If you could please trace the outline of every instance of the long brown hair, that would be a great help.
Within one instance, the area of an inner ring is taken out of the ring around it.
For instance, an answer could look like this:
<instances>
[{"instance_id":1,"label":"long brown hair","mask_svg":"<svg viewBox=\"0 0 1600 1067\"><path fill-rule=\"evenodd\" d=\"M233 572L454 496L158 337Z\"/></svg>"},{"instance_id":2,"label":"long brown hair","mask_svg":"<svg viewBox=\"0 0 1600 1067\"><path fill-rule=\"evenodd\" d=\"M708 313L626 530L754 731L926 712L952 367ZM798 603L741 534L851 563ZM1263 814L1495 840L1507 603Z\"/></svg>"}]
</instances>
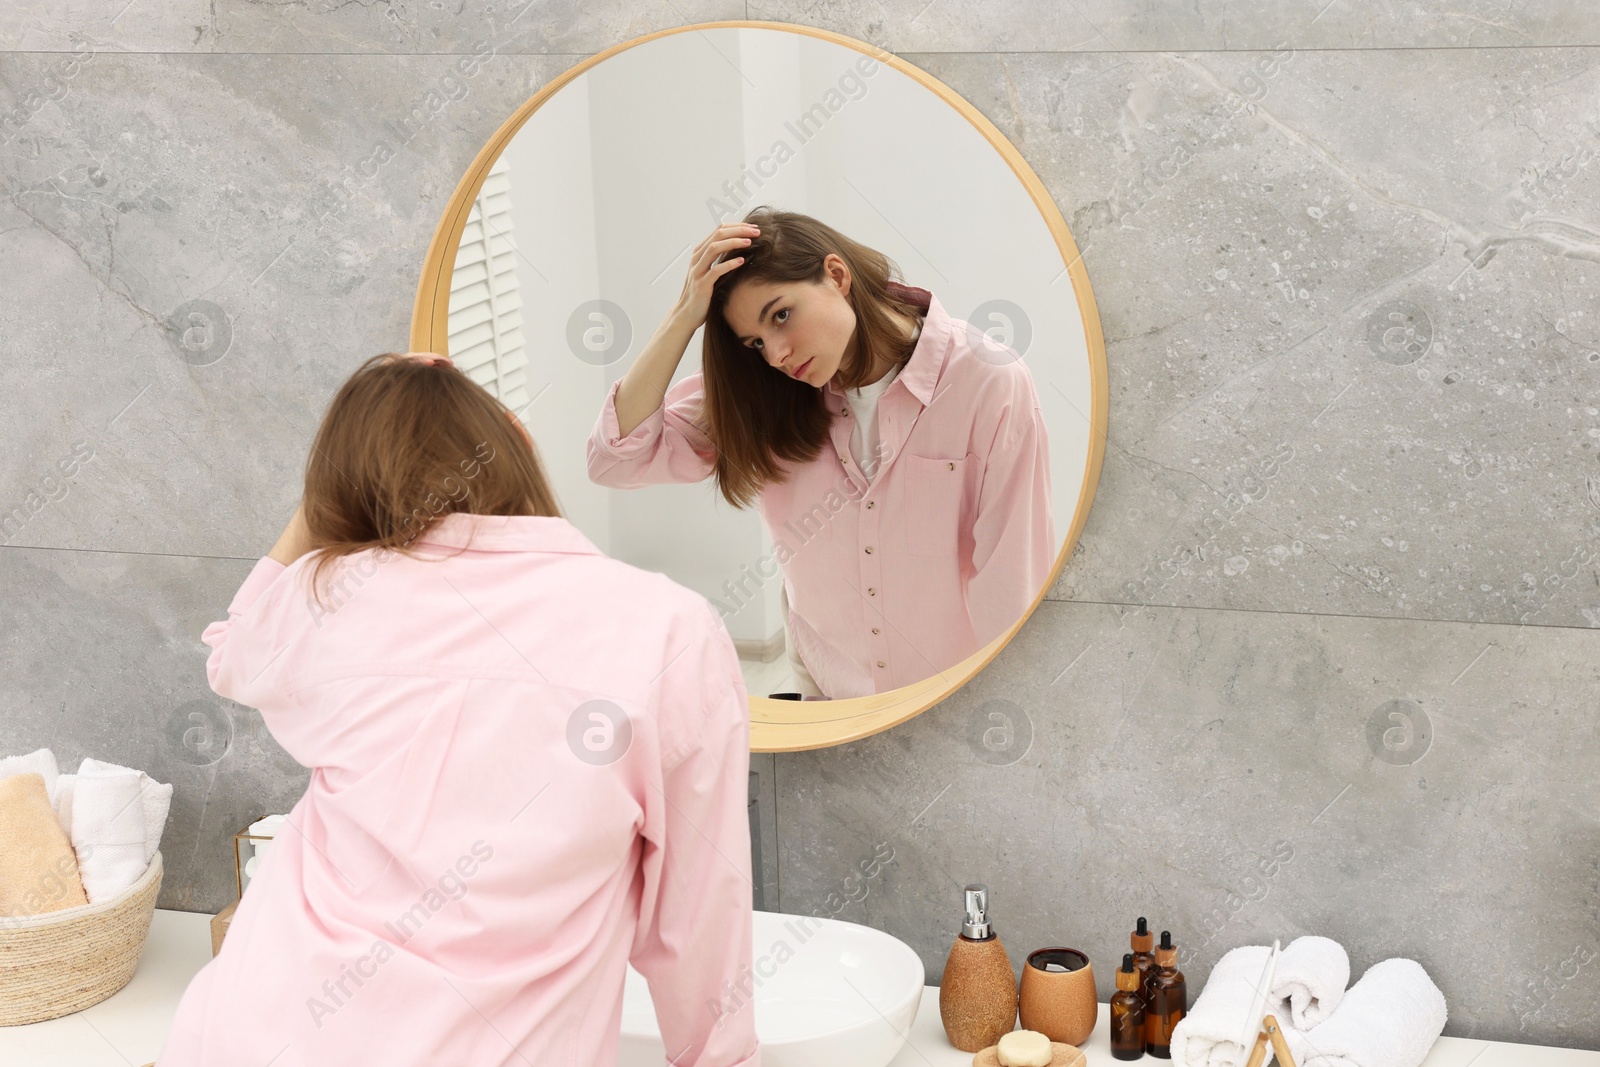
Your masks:
<instances>
[{"instance_id":1,"label":"long brown hair","mask_svg":"<svg viewBox=\"0 0 1600 1067\"><path fill-rule=\"evenodd\" d=\"M368 358L341 387L326 411L307 460L302 511L316 558L311 573L313 592L325 568L341 557L370 548L403 551L443 516L457 511L489 515L561 515L560 509L529 434L502 403L440 356L431 360L390 352Z\"/></svg>"},{"instance_id":2,"label":"long brown hair","mask_svg":"<svg viewBox=\"0 0 1600 1067\"><path fill-rule=\"evenodd\" d=\"M852 389L863 384L872 367L871 352L885 353L898 365L908 361L916 345L901 336L892 311L916 315L926 310L898 288L899 269L887 256L844 235L813 217L760 205L743 219L761 229L749 245L726 250L715 262L742 256L745 262L714 282L704 329L702 359L706 432L716 447L714 475L723 497L735 507L747 507L768 483L786 480L784 461L806 463L817 457L828 435L833 416L820 389L773 369L760 354L741 344L723 315L729 296L741 281L821 283L825 277L824 259L832 252L847 264L852 282L846 298L858 319L852 342L844 354L838 372L838 386Z\"/></svg>"}]
</instances>

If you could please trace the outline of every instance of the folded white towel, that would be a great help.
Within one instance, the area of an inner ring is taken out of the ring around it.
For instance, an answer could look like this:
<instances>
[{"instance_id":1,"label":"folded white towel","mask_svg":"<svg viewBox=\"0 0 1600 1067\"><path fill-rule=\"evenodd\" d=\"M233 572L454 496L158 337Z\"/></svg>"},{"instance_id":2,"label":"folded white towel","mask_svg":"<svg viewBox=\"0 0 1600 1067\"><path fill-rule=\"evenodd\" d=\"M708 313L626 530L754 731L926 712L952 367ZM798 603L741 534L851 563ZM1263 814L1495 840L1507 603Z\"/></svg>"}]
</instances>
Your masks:
<instances>
[{"instance_id":1,"label":"folded white towel","mask_svg":"<svg viewBox=\"0 0 1600 1067\"><path fill-rule=\"evenodd\" d=\"M77 856L80 878L91 904L111 898L134 883L147 869L145 819L141 801L140 774L124 768L110 769L88 766L95 761L85 760L73 787L71 839Z\"/></svg>"},{"instance_id":2,"label":"folded white towel","mask_svg":"<svg viewBox=\"0 0 1600 1067\"><path fill-rule=\"evenodd\" d=\"M1272 952L1271 946L1240 946L1226 952L1213 968L1200 994L1174 1029L1170 1047L1173 1067L1239 1067L1247 1061L1251 1046L1241 1046L1240 1035L1249 1026L1247 1018ZM1255 1031L1251 1031L1250 1038L1253 1047Z\"/></svg>"},{"instance_id":3,"label":"folded white towel","mask_svg":"<svg viewBox=\"0 0 1600 1067\"><path fill-rule=\"evenodd\" d=\"M148 862L159 846L168 816L173 789L173 785L154 781L144 771L87 758L80 765L77 775L81 776L87 768L104 772L129 772L139 776L145 837L144 860Z\"/></svg>"},{"instance_id":4,"label":"folded white towel","mask_svg":"<svg viewBox=\"0 0 1600 1067\"><path fill-rule=\"evenodd\" d=\"M47 793L53 801L59 772L58 763L52 751L48 748L41 748L25 755L0 758L0 779L4 779L13 775L23 773L40 773L44 779Z\"/></svg>"},{"instance_id":5,"label":"folded white towel","mask_svg":"<svg viewBox=\"0 0 1600 1067\"><path fill-rule=\"evenodd\" d=\"M1306 1031L1285 1028L1285 1037L1300 1067L1415 1067L1424 1060L1446 1025L1447 1011L1444 996L1417 961L1394 957L1375 964L1345 994L1338 1008L1316 1027Z\"/></svg>"},{"instance_id":6,"label":"folded white towel","mask_svg":"<svg viewBox=\"0 0 1600 1067\"><path fill-rule=\"evenodd\" d=\"M1271 1012L1282 1025L1307 1031L1325 1020L1338 1005L1349 983L1350 967L1347 952L1338 942L1326 937L1308 935L1297 938L1280 952L1271 993L1273 1001Z\"/></svg>"}]
</instances>

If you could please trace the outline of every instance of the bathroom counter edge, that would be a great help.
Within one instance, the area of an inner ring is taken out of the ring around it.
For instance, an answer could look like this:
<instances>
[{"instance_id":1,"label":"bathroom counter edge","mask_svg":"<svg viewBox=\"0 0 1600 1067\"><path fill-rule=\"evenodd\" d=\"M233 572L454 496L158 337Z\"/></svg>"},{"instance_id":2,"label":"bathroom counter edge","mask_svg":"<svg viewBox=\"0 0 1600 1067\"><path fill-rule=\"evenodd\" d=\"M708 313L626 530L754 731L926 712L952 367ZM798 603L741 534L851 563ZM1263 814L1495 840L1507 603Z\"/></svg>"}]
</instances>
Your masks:
<instances>
[{"instance_id":1,"label":"bathroom counter edge","mask_svg":"<svg viewBox=\"0 0 1600 1067\"><path fill-rule=\"evenodd\" d=\"M182 994L192 977L211 957L210 914L157 908L134 978L123 989L98 1005L60 1018L22 1026L0 1027L0 1063L26 1063L33 1067L135 1067L156 1060ZM1553 1067L1600 1067L1600 1052L1444 1037L1437 1042L1421 1067ZM939 1020L937 986L926 987L906 1045L888 1067L969 1067L973 1057L950 1047ZM1115 1061L1109 1049L1107 1004L1101 1003L1095 1032L1083 1047L1091 1067L1106 1067L1133 1062L1154 1065L1166 1062L1149 1056L1137 1061Z\"/></svg>"}]
</instances>

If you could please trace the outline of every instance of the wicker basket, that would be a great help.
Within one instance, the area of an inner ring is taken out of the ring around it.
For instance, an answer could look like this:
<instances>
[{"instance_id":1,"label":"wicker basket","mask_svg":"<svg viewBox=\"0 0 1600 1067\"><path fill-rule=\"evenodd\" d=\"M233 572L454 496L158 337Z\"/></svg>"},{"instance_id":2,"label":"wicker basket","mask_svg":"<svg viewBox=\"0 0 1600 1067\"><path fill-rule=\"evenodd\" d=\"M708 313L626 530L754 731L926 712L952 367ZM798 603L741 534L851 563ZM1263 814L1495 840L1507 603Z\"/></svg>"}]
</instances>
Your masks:
<instances>
[{"instance_id":1,"label":"wicker basket","mask_svg":"<svg viewBox=\"0 0 1600 1067\"><path fill-rule=\"evenodd\" d=\"M162 879L162 854L156 850L142 877L121 893L106 901L0 922L0 1025L20 1025L56 1018L90 1007L112 996L132 979L149 929Z\"/></svg>"}]
</instances>

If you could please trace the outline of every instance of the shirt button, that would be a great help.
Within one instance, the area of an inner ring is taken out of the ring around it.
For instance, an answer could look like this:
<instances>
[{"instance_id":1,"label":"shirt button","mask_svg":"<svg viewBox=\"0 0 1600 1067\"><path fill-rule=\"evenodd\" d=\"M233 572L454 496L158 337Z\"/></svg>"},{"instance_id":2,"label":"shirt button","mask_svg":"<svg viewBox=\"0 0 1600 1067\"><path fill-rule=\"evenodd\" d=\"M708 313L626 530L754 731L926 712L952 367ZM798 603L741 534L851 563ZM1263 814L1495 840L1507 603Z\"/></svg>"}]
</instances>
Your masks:
<instances>
[{"instance_id":1,"label":"shirt button","mask_svg":"<svg viewBox=\"0 0 1600 1067\"><path fill-rule=\"evenodd\" d=\"M879 628L874 627L871 632L875 635L879 634Z\"/></svg>"},{"instance_id":2,"label":"shirt button","mask_svg":"<svg viewBox=\"0 0 1600 1067\"><path fill-rule=\"evenodd\" d=\"M953 470L956 468L952 460L951 462L948 462L948 469Z\"/></svg>"},{"instance_id":3,"label":"shirt button","mask_svg":"<svg viewBox=\"0 0 1600 1067\"><path fill-rule=\"evenodd\" d=\"M873 548L871 546L867 546L864 551L868 554L871 554L873 552Z\"/></svg>"},{"instance_id":4,"label":"shirt button","mask_svg":"<svg viewBox=\"0 0 1600 1067\"><path fill-rule=\"evenodd\" d=\"M870 596L875 596L875 591L872 587L868 587L868 592Z\"/></svg>"},{"instance_id":5,"label":"shirt button","mask_svg":"<svg viewBox=\"0 0 1600 1067\"><path fill-rule=\"evenodd\" d=\"M877 661L877 665L880 669L886 666L885 661Z\"/></svg>"},{"instance_id":6,"label":"shirt button","mask_svg":"<svg viewBox=\"0 0 1600 1067\"><path fill-rule=\"evenodd\" d=\"M872 509L875 502L869 500L866 504L866 509Z\"/></svg>"}]
</instances>

